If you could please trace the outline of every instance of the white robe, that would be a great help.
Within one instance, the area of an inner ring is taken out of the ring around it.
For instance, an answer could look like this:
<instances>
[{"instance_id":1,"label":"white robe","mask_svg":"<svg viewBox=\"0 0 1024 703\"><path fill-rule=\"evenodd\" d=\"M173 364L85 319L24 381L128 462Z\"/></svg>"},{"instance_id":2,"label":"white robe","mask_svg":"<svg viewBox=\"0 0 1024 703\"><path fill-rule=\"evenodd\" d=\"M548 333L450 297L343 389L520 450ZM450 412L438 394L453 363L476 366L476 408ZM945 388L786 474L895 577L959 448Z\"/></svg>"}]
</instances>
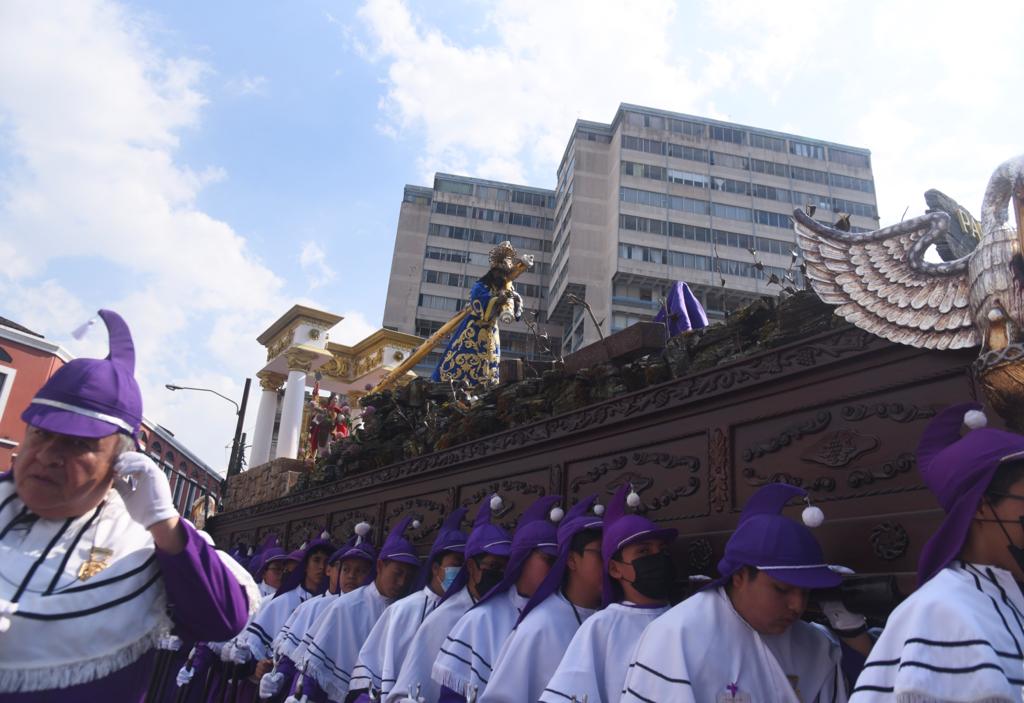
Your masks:
<instances>
[{"instance_id":1,"label":"white robe","mask_svg":"<svg viewBox=\"0 0 1024 703\"><path fill-rule=\"evenodd\" d=\"M291 614L285 624L274 638L272 646L275 660L279 659L283 656L287 656L294 662L296 649L309 629L318 619L326 607L336 599L339 595L326 592L319 596L313 597L300 604Z\"/></svg>"},{"instance_id":2,"label":"white robe","mask_svg":"<svg viewBox=\"0 0 1024 703\"><path fill-rule=\"evenodd\" d=\"M777 703L846 703L846 692L840 668L840 647L822 628L799 620L781 635L760 635L737 613L724 589L720 587L700 592L676 606L647 627L633 651L621 700L625 703L644 703L652 700L685 703L714 703L718 701L773 701Z\"/></svg>"},{"instance_id":3,"label":"white robe","mask_svg":"<svg viewBox=\"0 0 1024 703\"><path fill-rule=\"evenodd\" d=\"M247 645L255 660L271 659L272 655L271 645L276 635L287 621L292 612L313 595L300 586L272 600L264 603L242 632L233 639L234 643Z\"/></svg>"},{"instance_id":4,"label":"white robe","mask_svg":"<svg viewBox=\"0 0 1024 703\"><path fill-rule=\"evenodd\" d=\"M480 703L536 703L550 680L578 629L596 610L573 605L560 591L548 597L531 611L506 639L496 660L486 689L479 699Z\"/></svg>"},{"instance_id":5,"label":"white robe","mask_svg":"<svg viewBox=\"0 0 1024 703\"><path fill-rule=\"evenodd\" d=\"M1021 701L1024 682L1024 598L1010 572L993 567L957 562L938 573L893 611L854 688L850 703L874 703L880 701L904 703L935 702L986 702Z\"/></svg>"},{"instance_id":6,"label":"white robe","mask_svg":"<svg viewBox=\"0 0 1024 703\"><path fill-rule=\"evenodd\" d=\"M529 599L518 594L514 585L504 593L496 595L465 613L446 638L434 663L431 674L435 682L468 698L470 690L475 687L479 695L483 694L490 678L493 665L505 640L512 631L519 616Z\"/></svg>"},{"instance_id":7,"label":"white robe","mask_svg":"<svg viewBox=\"0 0 1024 703\"><path fill-rule=\"evenodd\" d=\"M261 602L266 600L271 597L276 593L276 589L269 585L264 581L259 582L259 589L261 598Z\"/></svg>"},{"instance_id":8,"label":"white robe","mask_svg":"<svg viewBox=\"0 0 1024 703\"><path fill-rule=\"evenodd\" d=\"M305 674L313 677L332 701L344 701L348 692L352 671L361 648L377 620L392 600L381 595L374 582L336 598L320 615L317 631L308 647L304 658Z\"/></svg>"},{"instance_id":9,"label":"white robe","mask_svg":"<svg viewBox=\"0 0 1024 703\"><path fill-rule=\"evenodd\" d=\"M426 618L410 642L405 658L401 665L397 679L389 694L381 698L387 703L398 703L405 697L414 695L419 688L421 696L431 703L437 702L440 692L440 686L431 679L432 666L445 639L455 625L474 603L468 588L464 587L435 608Z\"/></svg>"},{"instance_id":10,"label":"white robe","mask_svg":"<svg viewBox=\"0 0 1024 703\"><path fill-rule=\"evenodd\" d=\"M669 607L641 607L626 603L613 603L586 620L577 631L539 698L543 703L567 703L574 695L579 702L586 696L589 703L612 703L619 700L626 675L629 654L647 626L657 618L668 611Z\"/></svg>"},{"instance_id":11,"label":"white robe","mask_svg":"<svg viewBox=\"0 0 1024 703\"><path fill-rule=\"evenodd\" d=\"M400 667L413 637L421 624L437 605L441 598L427 585L420 591L395 602L386 609L372 629L360 651L350 684L350 690L363 690L371 687L380 692L382 697L389 693L397 678Z\"/></svg>"}]
</instances>

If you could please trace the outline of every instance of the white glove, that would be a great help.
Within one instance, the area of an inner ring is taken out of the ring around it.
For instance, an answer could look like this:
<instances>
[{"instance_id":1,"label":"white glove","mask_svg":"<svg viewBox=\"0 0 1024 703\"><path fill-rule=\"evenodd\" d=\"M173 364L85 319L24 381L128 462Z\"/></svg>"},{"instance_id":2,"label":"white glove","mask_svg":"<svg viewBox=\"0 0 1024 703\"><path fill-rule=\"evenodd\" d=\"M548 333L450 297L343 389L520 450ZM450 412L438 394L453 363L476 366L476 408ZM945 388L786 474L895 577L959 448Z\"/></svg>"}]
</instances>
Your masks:
<instances>
[{"instance_id":1,"label":"white glove","mask_svg":"<svg viewBox=\"0 0 1024 703\"><path fill-rule=\"evenodd\" d=\"M841 601L835 600L820 601L821 610L828 620L831 628L841 635L848 634L852 635L861 633L866 625L866 618L862 615L850 612Z\"/></svg>"},{"instance_id":2,"label":"white glove","mask_svg":"<svg viewBox=\"0 0 1024 703\"><path fill-rule=\"evenodd\" d=\"M268 699L278 694L284 677L283 673L275 672L271 672L266 674L261 678L259 686L259 698L264 699Z\"/></svg>"},{"instance_id":3,"label":"white glove","mask_svg":"<svg viewBox=\"0 0 1024 703\"><path fill-rule=\"evenodd\" d=\"M238 643L232 642L225 646L221 656L223 661L241 665L246 663L252 659L252 654L247 644L243 643Z\"/></svg>"},{"instance_id":4,"label":"white glove","mask_svg":"<svg viewBox=\"0 0 1024 703\"><path fill-rule=\"evenodd\" d=\"M188 685L191 681L194 675L194 670L183 666L176 675L176 683L178 687L182 687Z\"/></svg>"},{"instance_id":5,"label":"white glove","mask_svg":"<svg viewBox=\"0 0 1024 703\"><path fill-rule=\"evenodd\" d=\"M284 703L299 703L298 699L293 695L289 695L285 700Z\"/></svg>"},{"instance_id":6,"label":"white glove","mask_svg":"<svg viewBox=\"0 0 1024 703\"><path fill-rule=\"evenodd\" d=\"M113 484L121 496L130 518L148 528L159 522L179 516L174 506L171 491L167 478L150 457L138 452L125 452L120 455L114 467L117 478Z\"/></svg>"},{"instance_id":7,"label":"white glove","mask_svg":"<svg viewBox=\"0 0 1024 703\"><path fill-rule=\"evenodd\" d=\"M221 657L223 649L230 642L207 642L206 645L209 650L216 656L219 658Z\"/></svg>"},{"instance_id":8,"label":"white glove","mask_svg":"<svg viewBox=\"0 0 1024 703\"><path fill-rule=\"evenodd\" d=\"M158 648L163 650L174 651L179 651L183 643L180 637L172 635L164 635L159 638L158 643Z\"/></svg>"}]
</instances>

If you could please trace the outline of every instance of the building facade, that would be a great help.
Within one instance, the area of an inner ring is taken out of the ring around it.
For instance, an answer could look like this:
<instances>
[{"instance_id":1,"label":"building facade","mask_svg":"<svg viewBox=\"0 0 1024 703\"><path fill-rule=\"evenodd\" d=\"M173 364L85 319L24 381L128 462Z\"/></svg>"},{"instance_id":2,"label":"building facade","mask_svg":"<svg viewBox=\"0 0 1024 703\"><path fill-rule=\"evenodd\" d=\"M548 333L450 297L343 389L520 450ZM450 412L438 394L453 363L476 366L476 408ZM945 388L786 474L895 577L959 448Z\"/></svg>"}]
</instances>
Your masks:
<instances>
[{"instance_id":1,"label":"building facade","mask_svg":"<svg viewBox=\"0 0 1024 703\"><path fill-rule=\"evenodd\" d=\"M557 173L557 186L544 215L553 225L535 231L546 238L537 245L543 253L537 301L543 305L545 329L565 354L655 314L672 281L687 281L714 320L762 295L777 295L785 286L802 287L791 216L793 208L814 206L816 218L831 224L841 212L848 215L852 231L869 231L879 226L869 150L825 141L623 103L610 124L577 120ZM463 279L447 277L447 296L434 282L434 257L461 261L486 248L436 236L479 221L480 194L490 195L489 182L437 174L433 190L408 185L400 215L384 325L424 335L439 316L433 306L448 305L449 317L468 296L468 286L459 297L450 294ZM510 192L540 190L500 184ZM593 312L593 319L575 300L585 300ZM460 273L451 265L444 272Z\"/></svg>"},{"instance_id":2,"label":"building facade","mask_svg":"<svg viewBox=\"0 0 1024 703\"><path fill-rule=\"evenodd\" d=\"M6 470L14 465L18 448L25 436L26 426L21 419L21 413L45 382L65 364L73 358L64 348L45 339L40 335L12 321L0 317L0 470ZM175 505L181 515L187 515L194 504L202 498L211 497L220 505L222 476L193 454L170 430L144 417L139 439L141 450L147 453L162 467L170 482Z\"/></svg>"}]
</instances>

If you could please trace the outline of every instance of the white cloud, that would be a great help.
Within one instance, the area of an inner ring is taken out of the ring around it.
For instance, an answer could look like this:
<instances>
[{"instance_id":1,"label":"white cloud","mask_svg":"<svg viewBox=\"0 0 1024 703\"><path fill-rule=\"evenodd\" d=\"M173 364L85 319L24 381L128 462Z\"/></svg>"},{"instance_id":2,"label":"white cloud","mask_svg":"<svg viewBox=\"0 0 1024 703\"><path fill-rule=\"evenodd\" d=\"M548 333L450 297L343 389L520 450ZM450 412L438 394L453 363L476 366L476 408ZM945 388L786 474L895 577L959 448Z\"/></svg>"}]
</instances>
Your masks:
<instances>
[{"instance_id":1,"label":"white cloud","mask_svg":"<svg viewBox=\"0 0 1024 703\"><path fill-rule=\"evenodd\" d=\"M328 284L334 280L336 276L335 271L327 264L327 254L319 244L309 240L303 244L299 257L299 262L310 289L318 288Z\"/></svg>"},{"instance_id":2,"label":"white cloud","mask_svg":"<svg viewBox=\"0 0 1024 703\"><path fill-rule=\"evenodd\" d=\"M234 416L200 394L170 396L162 384L192 380L238 396L242 379L261 365L253 334L288 306L281 300L282 281L252 255L244 238L227 224L202 212L195 202L202 188L226 175L216 167L191 168L179 162L176 152L182 131L197 127L205 99L197 87L207 68L192 59L164 56L146 40L146 27L124 7L99 0L75 1L57 7L29 2L5 3L0 11L0 146L9 165L0 186L0 290L21 322L67 344L73 353L105 353L103 334L94 332L80 344L69 340L66 334L93 311L84 312L84 299L120 311L133 327L147 416L175 430L182 441L215 466L221 466L220 437L232 435ZM104 273L102 282L90 272L98 266Z\"/></svg>"},{"instance_id":3,"label":"white cloud","mask_svg":"<svg viewBox=\"0 0 1024 703\"><path fill-rule=\"evenodd\" d=\"M436 170L550 186L575 118L608 121L621 101L692 113L871 148L883 224L897 220L908 205L910 217L924 211L923 190L937 186L977 212L988 175L997 164L1021 150L1016 122L1024 106L1018 86L1024 63L1018 35L1024 16L1022 3L982 3L990 9L965 12L961 1L938 0L924 12L915 0L880 3L785 1L766 6L757 0L614 2L493 0L481 30L468 36L450 36L432 22L429 3L416 17L404 0L365 0L359 12L364 32L348 40L357 55L386 67L385 94L380 104L381 132L424 141L418 158L422 181L429 184Z\"/></svg>"},{"instance_id":4,"label":"white cloud","mask_svg":"<svg viewBox=\"0 0 1024 703\"><path fill-rule=\"evenodd\" d=\"M243 74L227 81L225 88L229 93L239 97L252 96L265 96L268 92L268 79L264 76L260 75L252 76Z\"/></svg>"},{"instance_id":5,"label":"white cloud","mask_svg":"<svg viewBox=\"0 0 1024 703\"><path fill-rule=\"evenodd\" d=\"M495 2L486 23L498 36L494 44L463 47L433 26L416 20L401 0L368 0L358 12L369 33L368 47L358 51L387 65L387 92L381 103L383 131L404 135L422 131L426 145L418 164L426 182L435 171L471 172L476 176L521 182L531 172L541 173L550 183L575 119L609 119L620 101L653 104L669 109L696 110L711 86L694 81L688 62L675 56L670 28L677 14L673 1L655 0L638 5L575 0L553 3L542 0Z\"/></svg>"},{"instance_id":6,"label":"white cloud","mask_svg":"<svg viewBox=\"0 0 1024 703\"><path fill-rule=\"evenodd\" d=\"M354 310L348 310L342 314L343 320L332 328L329 332L330 341L347 346L351 346L361 341L371 334L377 331L379 327L370 323L360 311Z\"/></svg>"}]
</instances>

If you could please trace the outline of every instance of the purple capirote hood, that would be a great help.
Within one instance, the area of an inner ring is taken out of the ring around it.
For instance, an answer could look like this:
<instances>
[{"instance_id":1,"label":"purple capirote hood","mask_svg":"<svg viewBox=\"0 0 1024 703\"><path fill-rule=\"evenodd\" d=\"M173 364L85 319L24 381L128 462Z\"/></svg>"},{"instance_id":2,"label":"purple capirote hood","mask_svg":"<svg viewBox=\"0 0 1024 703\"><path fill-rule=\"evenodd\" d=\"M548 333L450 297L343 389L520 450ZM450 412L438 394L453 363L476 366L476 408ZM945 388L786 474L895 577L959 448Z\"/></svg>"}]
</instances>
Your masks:
<instances>
[{"instance_id":1,"label":"purple capirote hood","mask_svg":"<svg viewBox=\"0 0 1024 703\"><path fill-rule=\"evenodd\" d=\"M491 522L492 513L490 505L492 500L496 498L497 494L485 496L474 520L473 527L466 541L464 553L466 561L474 557L485 554L490 554L503 557L508 557L511 551L512 538L504 528ZM464 564L456 578L443 596L442 601L457 593L466 585L468 578L468 570Z\"/></svg>"},{"instance_id":2,"label":"purple capirote hood","mask_svg":"<svg viewBox=\"0 0 1024 703\"><path fill-rule=\"evenodd\" d=\"M747 501L736 529L726 544L725 552L717 566L720 576L704 587L709 588L726 584L735 572L745 566L752 566L789 585L810 589L829 588L839 585L842 579L825 561L821 547L808 527L781 514L787 503L794 498L806 498L807 491L791 484L774 483L763 486Z\"/></svg>"},{"instance_id":3,"label":"purple capirote hood","mask_svg":"<svg viewBox=\"0 0 1024 703\"><path fill-rule=\"evenodd\" d=\"M414 547L404 536L405 531L413 520L412 516L406 516L397 522L388 535L380 551L380 559L384 561L395 561L419 567L421 563Z\"/></svg>"},{"instance_id":4,"label":"purple capirote hood","mask_svg":"<svg viewBox=\"0 0 1024 703\"><path fill-rule=\"evenodd\" d=\"M557 556L558 539L556 525L549 518L550 511L561 500L561 496L554 495L539 498L524 511L519 520L512 540L509 560L502 579L498 584L481 597L474 607L479 606L491 598L505 592L517 582L527 559L534 550L540 550L552 556Z\"/></svg>"},{"instance_id":5,"label":"purple capirote hood","mask_svg":"<svg viewBox=\"0 0 1024 703\"><path fill-rule=\"evenodd\" d=\"M707 327L709 323L705 310L697 298L692 292L687 283L680 281L676 281L671 288L667 300L667 320L666 316L666 307L661 307L653 322L664 322L668 325L669 336L673 337L683 332Z\"/></svg>"},{"instance_id":6,"label":"purple capirote hood","mask_svg":"<svg viewBox=\"0 0 1024 703\"><path fill-rule=\"evenodd\" d=\"M468 538L467 534L461 530L461 525L469 508L464 507L458 507L450 513L445 518L431 547L428 557L419 574L417 581L417 590L421 589L431 581L432 565L446 553L451 552L464 554Z\"/></svg>"},{"instance_id":7,"label":"purple capirote hood","mask_svg":"<svg viewBox=\"0 0 1024 703\"><path fill-rule=\"evenodd\" d=\"M132 338L127 324L116 312L100 309L99 314L107 327L109 340L109 355L104 359L79 358L71 360L49 378L22 413L21 418L26 424L55 433L86 438L100 438L119 432L137 439L143 411L141 392L134 377L135 353Z\"/></svg>"},{"instance_id":8,"label":"purple capirote hood","mask_svg":"<svg viewBox=\"0 0 1024 703\"><path fill-rule=\"evenodd\" d=\"M923 548L918 562L918 578L921 586L957 557L963 547L975 513L999 466L1007 460L1024 458L1024 436L1000 430L985 428L974 429L961 436L961 430L967 411L982 409L979 403L962 403L945 408L926 427L917 448L917 463L924 482L933 493L946 514L945 519Z\"/></svg>"},{"instance_id":9,"label":"purple capirote hood","mask_svg":"<svg viewBox=\"0 0 1024 703\"><path fill-rule=\"evenodd\" d=\"M627 545L646 540L662 540L670 544L677 538L678 531L671 528L660 528L652 521L640 515L627 513L626 497L631 485L625 482L619 488L608 503L604 517L604 526L602 540L602 557L604 566L602 596L602 605L605 606L621 600L621 590L609 575L609 567L615 553Z\"/></svg>"},{"instance_id":10,"label":"purple capirote hood","mask_svg":"<svg viewBox=\"0 0 1024 703\"><path fill-rule=\"evenodd\" d=\"M558 555L547 576L523 609L517 622L521 622L529 612L561 587L573 539L578 534L587 530L600 530L604 527L602 518L589 512L596 501L597 495L592 495L581 500L567 511L557 528Z\"/></svg>"},{"instance_id":11,"label":"purple capirote hood","mask_svg":"<svg viewBox=\"0 0 1024 703\"><path fill-rule=\"evenodd\" d=\"M275 594L275 598L302 585L305 580L305 573L310 557L317 552L325 552L328 556L336 550L328 539L321 538L309 542L305 549L301 549L289 554L289 558L298 558L300 564L291 572L283 576L281 585ZM322 594L327 588L327 578L325 574L318 588L314 590L314 595Z\"/></svg>"}]
</instances>

